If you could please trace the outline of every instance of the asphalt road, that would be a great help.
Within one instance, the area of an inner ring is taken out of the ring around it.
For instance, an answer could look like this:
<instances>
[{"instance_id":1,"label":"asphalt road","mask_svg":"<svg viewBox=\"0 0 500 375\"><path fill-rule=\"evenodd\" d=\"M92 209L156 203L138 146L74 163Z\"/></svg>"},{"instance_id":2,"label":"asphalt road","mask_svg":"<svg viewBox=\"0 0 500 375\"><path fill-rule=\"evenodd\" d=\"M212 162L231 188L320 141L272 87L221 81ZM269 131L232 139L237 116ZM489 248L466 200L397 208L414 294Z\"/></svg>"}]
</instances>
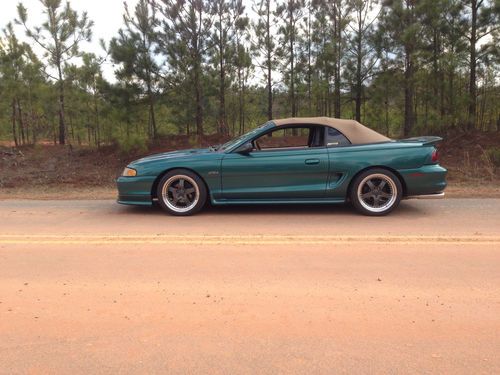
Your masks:
<instances>
[{"instance_id":1,"label":"asphalt road","mask_svg":"<svg viewBox=\"0 0 500 375\"><path fill-rule=\"evenodd\" d=\"M311 206L211 208L194 217L178 218L165 215L158 209L125 207L109 201L0 201L0 373L95 373L216 373L227 374L326 373L408 373L500 374L500 199L447 199L440 201L406 201L389 217L373 218L360 216L346 206L317 207Z\"/></svg>"}]
</instances>

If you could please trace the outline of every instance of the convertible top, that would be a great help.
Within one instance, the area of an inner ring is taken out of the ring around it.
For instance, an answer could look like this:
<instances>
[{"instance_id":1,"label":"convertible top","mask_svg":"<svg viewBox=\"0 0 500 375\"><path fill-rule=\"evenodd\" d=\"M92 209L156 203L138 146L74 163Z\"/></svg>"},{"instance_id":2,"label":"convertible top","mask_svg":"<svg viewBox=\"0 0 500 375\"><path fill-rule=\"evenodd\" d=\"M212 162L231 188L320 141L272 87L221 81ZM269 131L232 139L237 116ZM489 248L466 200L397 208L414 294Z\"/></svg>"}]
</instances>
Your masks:
<instances>
[{"instance_id":1,"label":"convertible top","mask_svg":"<svg viewBox=\"0 0 500 375\"><path fill-rule=\"evenodd\" d=\"M297 125L322 125L331 127L336 129L345 135L352 144L364 144L390 141L390 139L365 126L354 120L323 117L299 117L295 118L291 118L272 120L276 126Z\"/></svg>"}]
</instances>

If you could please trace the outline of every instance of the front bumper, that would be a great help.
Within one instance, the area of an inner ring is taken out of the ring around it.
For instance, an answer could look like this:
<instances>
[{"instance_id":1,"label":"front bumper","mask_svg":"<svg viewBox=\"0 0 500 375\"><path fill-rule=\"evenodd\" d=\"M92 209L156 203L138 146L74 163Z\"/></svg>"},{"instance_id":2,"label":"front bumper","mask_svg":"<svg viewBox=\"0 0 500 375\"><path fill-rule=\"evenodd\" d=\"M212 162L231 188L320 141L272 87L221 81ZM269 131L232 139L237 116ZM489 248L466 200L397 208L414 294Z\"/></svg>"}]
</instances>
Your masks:
<instances>
[{"instance_id":1,"label":"front bumper","mask_svg":"<svg viewBox=\"0 0 500 375\"><path fill-rule=\"evenodd\" d=\"M147 206L152 205L152 187L155 180L155 176L148 176L126 177L121 176L117 178L116 182L118 190L118 203L132 205L145 205Z\"/></svg>"}]
</instances>

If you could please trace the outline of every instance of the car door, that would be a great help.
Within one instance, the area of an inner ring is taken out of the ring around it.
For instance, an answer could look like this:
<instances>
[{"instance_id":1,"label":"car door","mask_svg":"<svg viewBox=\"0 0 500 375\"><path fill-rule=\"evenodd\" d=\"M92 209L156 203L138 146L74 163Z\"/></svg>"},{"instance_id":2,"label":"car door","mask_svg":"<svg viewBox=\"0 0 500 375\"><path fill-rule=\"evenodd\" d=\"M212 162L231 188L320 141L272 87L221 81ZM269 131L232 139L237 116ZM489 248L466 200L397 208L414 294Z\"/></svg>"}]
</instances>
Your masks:
<instances>
[{"instance_id":1,"label":"car door","mask_svg":"<svg viewBox=\"0 0 500 375\"><path fill-rule=\"evenodd\" d=\"M327 149L322 144L315 147L276 147L269 149L255 150L245 154L234 152L225 155L221 164L222 198L232 200L259 199L276 200L321 198L325 196L329 166Z\"/></svg>"}]
</instances>

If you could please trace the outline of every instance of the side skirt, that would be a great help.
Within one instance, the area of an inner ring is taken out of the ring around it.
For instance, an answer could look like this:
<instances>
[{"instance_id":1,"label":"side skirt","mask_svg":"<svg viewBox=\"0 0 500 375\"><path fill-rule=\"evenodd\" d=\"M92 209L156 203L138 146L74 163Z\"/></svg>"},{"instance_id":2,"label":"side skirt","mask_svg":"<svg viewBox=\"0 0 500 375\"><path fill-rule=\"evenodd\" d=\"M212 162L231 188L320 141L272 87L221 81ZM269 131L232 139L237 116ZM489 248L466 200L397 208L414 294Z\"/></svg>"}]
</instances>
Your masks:
<instances>
[{"instance_id":1,"label":"side skirt","mask_svg":"<svg viewBox=\"0 0 500 375\"><path fill-rule=\"evenodd\" d=\"M243 205L266 204L338 204L347 202L342 198L311 199L310 199L300 199L229 199L211 199L212 204L217 205Z\"/></svg>"}]
</instances>

